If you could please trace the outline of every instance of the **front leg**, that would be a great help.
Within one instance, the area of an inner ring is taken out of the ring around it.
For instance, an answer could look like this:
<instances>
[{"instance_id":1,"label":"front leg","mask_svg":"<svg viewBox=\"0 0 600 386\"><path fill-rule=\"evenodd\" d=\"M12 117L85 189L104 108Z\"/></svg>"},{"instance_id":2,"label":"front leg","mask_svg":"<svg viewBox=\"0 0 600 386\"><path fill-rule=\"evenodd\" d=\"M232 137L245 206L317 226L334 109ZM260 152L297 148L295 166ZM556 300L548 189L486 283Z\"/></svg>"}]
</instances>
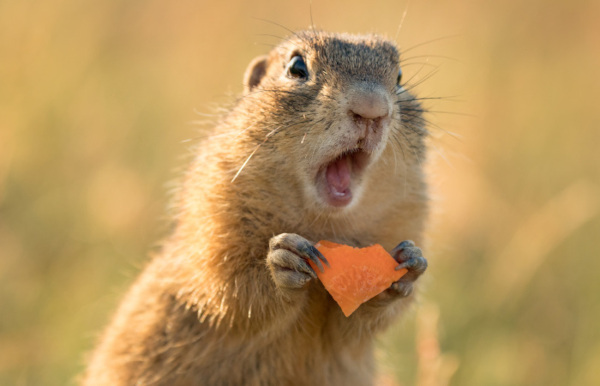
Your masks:
<instances>
[{"instance_id":1,"label":"front leg","mask_svg":"<svg viewBox=\"0 0 600 386\"><path fill-rule=\"evenodd\" d=\"M328 265L328 263L324 256L315 248L311 242L296 234L283 233L271 238L269 244L269 251L267 257L267 263L273 279L277 287L285 291L302 288L312 279L316 279L317 277L314 271L308 263L308 260L312 260L320 270L323 270L322 262Z\"/></svg>"},{"instance_id":2,"label":"front leg","mask_svg":"<svg viewBox=\"0 0 600 386\"><path fill-rule=\"evenodd\" d=\"M395 269L398 270L406 268L408 271L401 279L391 285L390 290L403 297L409 296L413 291L413 284L425 271L428 265L427 260L423 257L421 249L415 246L414 242L408 240L402 242L392 250L392 255L397 262L400 263Z\"/></svg>"}]
</instances>

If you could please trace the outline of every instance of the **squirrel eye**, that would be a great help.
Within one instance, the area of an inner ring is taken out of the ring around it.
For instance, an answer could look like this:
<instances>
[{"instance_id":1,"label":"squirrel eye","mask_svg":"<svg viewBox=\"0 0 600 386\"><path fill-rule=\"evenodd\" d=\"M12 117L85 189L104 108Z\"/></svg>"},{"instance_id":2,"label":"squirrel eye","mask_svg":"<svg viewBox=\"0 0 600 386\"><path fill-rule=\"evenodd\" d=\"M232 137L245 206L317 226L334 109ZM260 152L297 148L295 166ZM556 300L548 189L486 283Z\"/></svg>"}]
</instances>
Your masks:
<instances>
[{"instance_id":1,"label":"squirrel eye","mask_svg":"<svg viewBox=\"0 0 600 386\"><path fill-rule=\"evenodd\" d=\"M397 85L400 85L401 84L402 76L402 71L403 70L399 69L397 79Z\"/></svg>"},{"instance_id":2,"label":"squirrel eye","mask_svg":"<svg viewBox=\"0 0 600 386\"><path fill-rule=\"evenodd\" d=\"M290 61L287 66L287 73L290 78L304 79L308 79L308 70L306 65L301 55L295 55Z\"/></svg>"}]
</instances>

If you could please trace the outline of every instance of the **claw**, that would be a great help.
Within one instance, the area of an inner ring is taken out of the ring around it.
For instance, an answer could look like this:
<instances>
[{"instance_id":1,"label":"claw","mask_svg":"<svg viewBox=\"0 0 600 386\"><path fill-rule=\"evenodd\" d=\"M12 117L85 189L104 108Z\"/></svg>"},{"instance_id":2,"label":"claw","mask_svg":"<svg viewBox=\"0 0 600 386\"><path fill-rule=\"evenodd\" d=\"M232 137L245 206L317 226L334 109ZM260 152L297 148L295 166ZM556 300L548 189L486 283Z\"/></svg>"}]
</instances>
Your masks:
<instances>
[{"instance_id":1,"label":"claw","mask_svg":"<svg viewBox=\"0 0 600 386\"><path fill-rule=\"evenodd\" d=\"M417 259L413 258L410 258L397 266L395 269L396 270L400 270L405 268L408 269L414 268L417 264Z\"/></svg>"},{"instance_id":2,"label":"claw","mask_svg":"<svg viewBox=\"0 0 600 386\"><path fill-rule=\"evenodd\" d=\"M315 263L320 271L324 273L324 268L321 262L322 260L328 267L330 266L328 262L325 257L321 253L321 252L312 245L305 243L303 243L297 247L300 253L301 252L304 257L308 258Z\"/></svg>"},{"instance_id":3,"label":"claw","mask_svg":"<svg viewBox=\"0 0 600 386\"><path fill-rule=\"evenodd\" d=\"M313 246L311 246L312 249L321 261L322 260L329 268L330 266L330 265L326 258L324 256L318 249Z\"/></svg>"},{"instance_id":4,"label":"claw","mask_svg":"<svg viewBox=\"0 0 600 386\"><path fill-rule=\"evenodd\" d=\"M413 270L419 272L424 272L426 269L428 265L427 261L424 257L420 256L416 257L412 257L405 261L399 264L395 269L396 270L404 269L405 268L411 270Z\"/></svg>"},{"instance_id":5,"label":"claw","mask_svg":"<svg viewBox=\"0 0 600 386\"><path fill-rule=\"evenodd\" d=\"M300 260L299 264L301 265L303 269L302 272L308 273L314 280L315 278L316 280L317 276L315 272L311 266L309 264L302 260Z\"/></svg>"},{"instance_id":6,"label":"claw","mask_svg":"<svg viewBox=\"0 0 600 386\"><path fill-rule=\"evenodd\" d=\"M399 252L404 249L415 246L415 244L413 241L409 240L404 240L406 241L403 241L395 247L392 251L392 255Z\"/></svg>"},{"instance_id":7,"label":"claw","mask_svg":"<svg viewBox=\"0 0 600 386\"><path fill-rule=\"evenodd\" d=\"M310 255L309 253L309 258L315 263L320 271L320 272L324 272L324 268L321 262L317 256L312 253Z\"/></svg>"},{"instance_id":8,"label":"claw","mask_svg":"<svg viewBox=\"0 0 600 386\"><path fill-rule=\"evenodd\" d=\"M320 271L323 272L324 270L323 266L320 260L319 259L318 252L313 246L308 243L304 242L301 242L297 247L298 251L301 252L302 256L309 259L315 263Z\"/></svg>"}]
</instances>

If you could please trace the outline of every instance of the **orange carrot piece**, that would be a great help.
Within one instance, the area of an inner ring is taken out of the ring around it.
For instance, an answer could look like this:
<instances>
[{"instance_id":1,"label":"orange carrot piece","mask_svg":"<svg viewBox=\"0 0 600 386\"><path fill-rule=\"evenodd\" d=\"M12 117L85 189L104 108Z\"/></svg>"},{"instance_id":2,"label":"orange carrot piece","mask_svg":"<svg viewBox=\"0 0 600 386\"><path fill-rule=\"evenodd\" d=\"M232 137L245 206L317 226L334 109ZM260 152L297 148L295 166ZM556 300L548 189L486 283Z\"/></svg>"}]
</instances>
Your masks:
<instances>
[{"instance_id":1,"label":"orange carrot piece","mask_svg":"<svg viewBox=\"0 0 600 386\"><path fill-rule=\"evenodd\" d=\"M326 289L341 308L345 316L349 316L362 304L388 288L394 282L398 280L406 273L408 269L394 270L399 264L381 245L377 244L364 248L357 248L328 241L320 241L315 246L326 258L330 266L324 265L324 272L320 271L314 263L309 262Z\"/></svg>"}]
</instances>

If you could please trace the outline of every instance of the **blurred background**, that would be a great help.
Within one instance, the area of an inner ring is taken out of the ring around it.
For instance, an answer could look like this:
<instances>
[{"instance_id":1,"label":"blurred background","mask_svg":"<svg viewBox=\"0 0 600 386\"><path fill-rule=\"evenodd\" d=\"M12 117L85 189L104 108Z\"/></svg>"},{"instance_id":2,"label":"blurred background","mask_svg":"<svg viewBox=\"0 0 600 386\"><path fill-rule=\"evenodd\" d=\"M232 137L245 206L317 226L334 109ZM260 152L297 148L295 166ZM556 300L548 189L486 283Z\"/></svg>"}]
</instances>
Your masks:
<instances>
[{"instance_id":1,"label":"blurred background","mask_svg":"<svg viewBox=\"0 0 600 386\"><path fill-rule=\"evenodd\" d=\"M419 307L381 339L377 353L386 383L396 385L600 385L600 110L599 106L600 76L600 2L594 0L468 1L311 1L162 1L0 0L0 385L73 385L95 341L122 295L167 229L166 212L169 187L185 166L190 146L202 130L195 123L240 92L243 72L252 58L267 51L291 30L309 27L312 21L319 28L341 32L377 32L396 40L403 51L404 75L419 96L436 99L427 100L432 133L430 171L434 204L427 251L430 265Z\"/></svg>"}]
</instances>

